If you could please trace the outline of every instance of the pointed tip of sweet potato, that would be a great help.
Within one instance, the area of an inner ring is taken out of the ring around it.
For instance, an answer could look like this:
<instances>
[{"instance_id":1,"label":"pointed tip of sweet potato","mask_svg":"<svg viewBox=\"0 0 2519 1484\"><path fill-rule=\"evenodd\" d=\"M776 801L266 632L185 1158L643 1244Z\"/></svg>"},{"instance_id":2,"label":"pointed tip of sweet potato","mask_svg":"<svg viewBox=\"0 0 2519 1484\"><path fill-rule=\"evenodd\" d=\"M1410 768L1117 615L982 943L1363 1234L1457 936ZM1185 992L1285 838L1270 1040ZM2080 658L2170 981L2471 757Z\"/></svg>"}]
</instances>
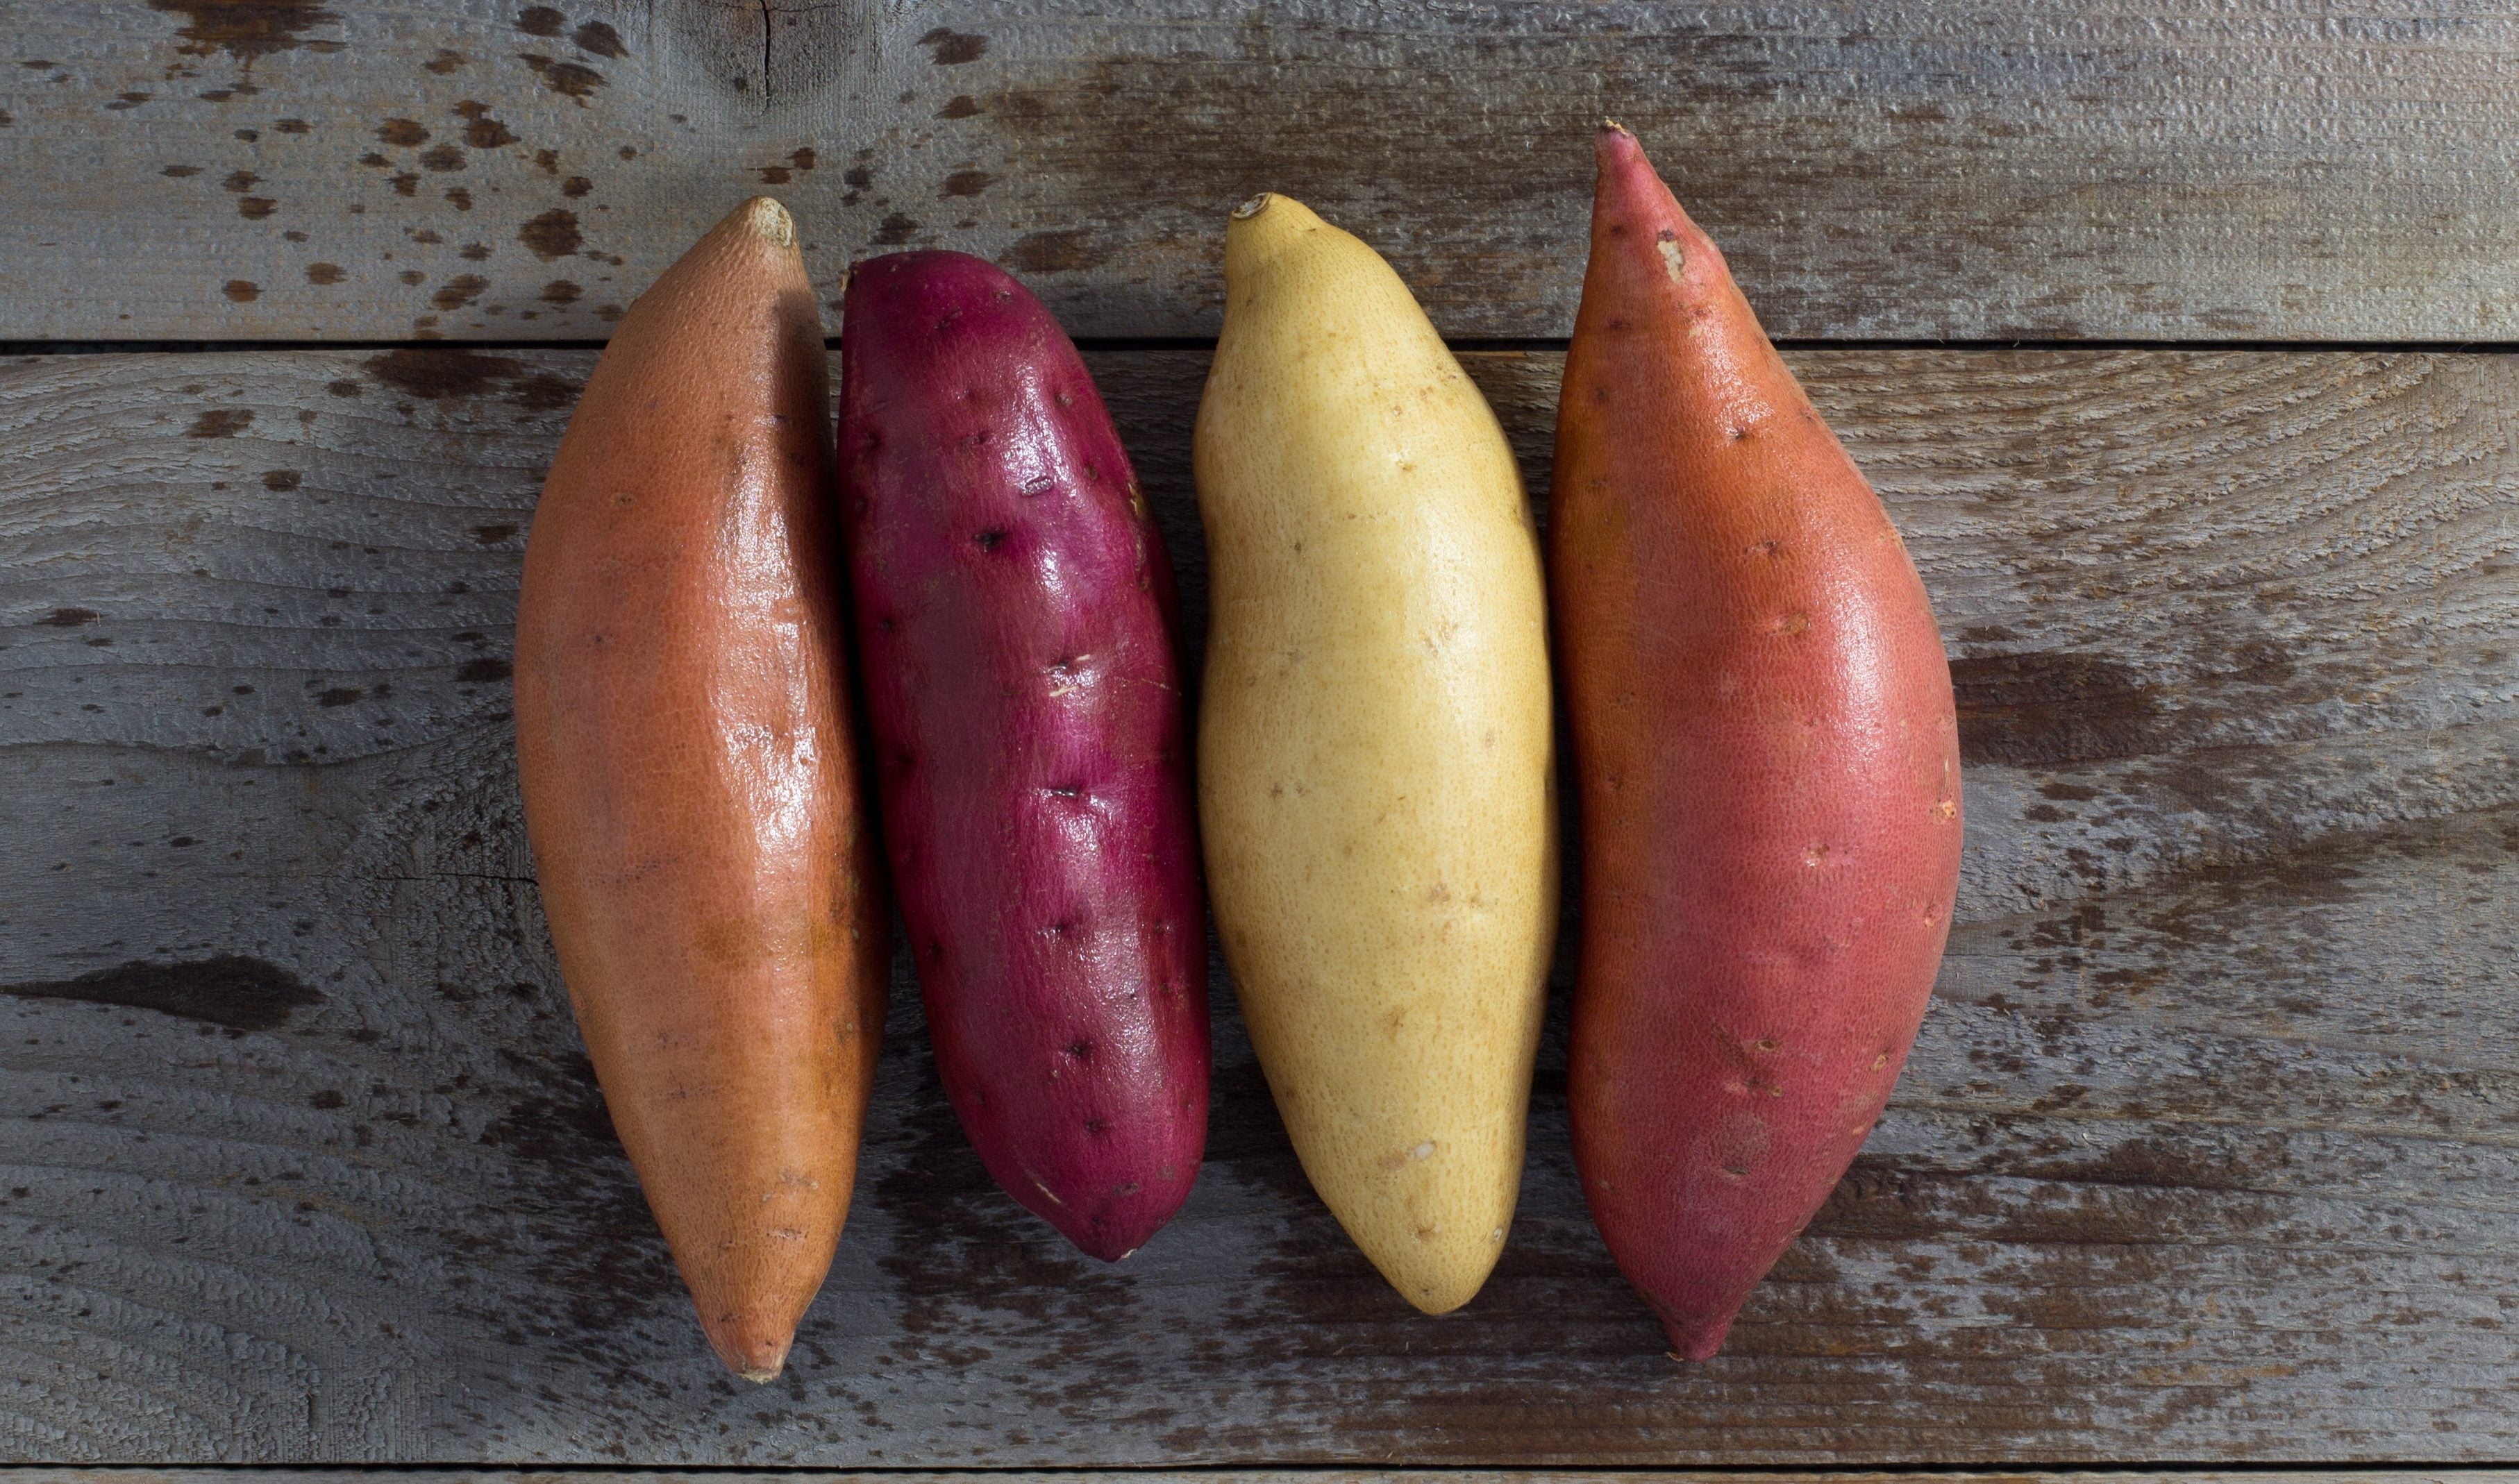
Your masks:
<instances>
[{"instance_id":1,"label":"pointed tip of sweet potato","mask_svg":"<svg viewBox=\"0 0 2519 1484\"><path fill-rule=\"evenodd\" d=\"M780 247L793 246L796 240L793 217L777 199L767 196L751 197L739 206L734 214L759 236Z\"/></svg>"},{"instance_id":2,"label":"pointed tip of sweet potato","mask_svg":"<svg viewBox=\"0 0 2519 1484\"><path fill-rule=\"evenodd\" d=\"M741 1377L758 1384L774 1380L781 1373L793 1341L794 1323L781 1323L765 1314L734 1312L703 1320L703 1328L713 1350L729 1369Z\"/></svg>"},{"instance_id":3,"label":"pointed tip of sweet potato","mask_svg":"<svg viewBox=\"0 0 2519 1484\"><path fill-rule=\"evenodd\" d=\"M1701 1362L1711 1359L1722 1349L1737 1313L1726 1313L1716 1317L1661 1315L1665 1331L1673 1347L1669 1354L1672 1359L1685 1362Z\"/></svg>"}]
</instances>

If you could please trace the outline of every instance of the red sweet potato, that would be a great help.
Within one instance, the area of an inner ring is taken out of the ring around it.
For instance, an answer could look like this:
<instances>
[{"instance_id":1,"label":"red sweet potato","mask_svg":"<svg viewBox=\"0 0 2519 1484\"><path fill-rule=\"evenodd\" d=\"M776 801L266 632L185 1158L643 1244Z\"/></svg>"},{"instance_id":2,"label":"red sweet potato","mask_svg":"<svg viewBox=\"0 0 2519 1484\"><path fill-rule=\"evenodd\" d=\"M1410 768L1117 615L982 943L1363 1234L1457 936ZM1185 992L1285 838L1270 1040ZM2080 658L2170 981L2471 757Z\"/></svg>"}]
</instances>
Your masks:
<instances>
[{"instance_id":1,"label":"red sweet potato","mask_svg":"<svg viewBox=\"0 0 2519 1484\"><path fill-rule=\"evenodd\" d=\"M826 370L818 314L785 210L765 197L738 207L635 302L590 379L550 471L525 556L514 663L517 742L528 830L561 971L614 1121L717 1352L754 1381L774 1375L831 1260L848 1205L885 1004L888 937L847 705L844 605L832 521Z\"/></svg>"},{"instance_id":2,"label":"red sweet potato","mask_svg":"<svg viewBox=\"0 0 2519 1484\"><path fill-rule=\"evenodd\" d=\"M984 1162L1006 1191L1091 1255L1116 1261L1145 1242L1186 1199L1205 1145L1209 1055L1205 945L1170 561L1097 391L1071 342L1036 299L997 268L956 252L879 256L856 267L846 291L839 443L843 510L886 844L945 1088Z\"/></svg>"},{"instance_id":3,"label":"red sweet potato","mask_svg":"<svg viewBox=\"0 0 2519 1484\"><path fill-rule=\"evenodd\" d=\"M1552 612L1580 801L1583 904L1569 1072L1574 1151L1584 1192L1611 1251L1689 1359L1713 1355L1750 1290L1820 1206L1877 1121L1920 1026L1949 928L1961 844L1959 763L1950 675L1924 589L1883 507L1768 342L1715 246L1684 214L1630 134L1612 125L1600 133L1591 255L1561 396L1552 514Z\"/></svg>"}]
</instances>

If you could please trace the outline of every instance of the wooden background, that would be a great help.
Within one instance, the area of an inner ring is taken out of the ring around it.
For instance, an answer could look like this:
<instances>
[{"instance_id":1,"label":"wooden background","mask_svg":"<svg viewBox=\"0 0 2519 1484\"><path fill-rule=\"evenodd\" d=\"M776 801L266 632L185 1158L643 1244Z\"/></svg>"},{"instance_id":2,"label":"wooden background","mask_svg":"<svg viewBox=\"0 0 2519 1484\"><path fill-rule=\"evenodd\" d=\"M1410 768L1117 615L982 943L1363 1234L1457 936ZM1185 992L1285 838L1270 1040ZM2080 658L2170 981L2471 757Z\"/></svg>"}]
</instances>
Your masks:
<instances>
[{"instance_id":1,"label":"wooden background","mask_svg":"<svg viewBox=\"0 0 2519 1484\"><path fill-rule=\"evenodd\" d=\"M0 1459L28 1462L800 1465L841 1469L1152 1465L2364 1465L2483 1481L2519 1452L2519 18L2484 0L1841 0L1805 4L850 0L4 0L0 17ZM856 1211L785 1378L751 1389L709 1359L602 1113L553 970L515 807L507 653L519 557L541 473L608 323L712 219L762 189L796 208L818 281L891 245L952 245L1012 266L1083 336L1204 621L1187 437L1216 314L1222 213L1259 188L1300 196L1386 250L1467 355L1544 491L1557 372L1580 275L1591 120L1630 123L1708 228L1909 536L1954 652L1967 763L1968 856L1950 958L1901 1093L1850 1176L1708 1365L1676 1366L1583 1214L1565 1137L1562 992L1541 1069L1521 1217L1488 1288L1462 1313L1426 1320L1386 1289L1306 1189L1275 1118L1222 980L1211 1156L1183 1216L1123 1267L1086 1261L993 1189L939 1093L906 975L899 977Z\"/></svg>"}]
</instances>

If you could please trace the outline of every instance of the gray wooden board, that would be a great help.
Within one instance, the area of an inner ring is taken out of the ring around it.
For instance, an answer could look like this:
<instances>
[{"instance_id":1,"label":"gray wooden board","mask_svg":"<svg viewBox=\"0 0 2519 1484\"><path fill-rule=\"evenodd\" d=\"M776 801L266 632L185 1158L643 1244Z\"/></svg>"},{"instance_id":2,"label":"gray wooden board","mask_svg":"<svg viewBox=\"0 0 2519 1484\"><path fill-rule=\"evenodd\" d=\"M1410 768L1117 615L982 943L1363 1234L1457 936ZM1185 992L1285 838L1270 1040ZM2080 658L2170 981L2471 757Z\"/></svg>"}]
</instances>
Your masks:
<instances>
[{"instance_id":1,"label":"gray wooden board","mask_svg":"<svg viewBox=\"0 0 2519 1484\"><path fill-rule=\"evenodd\" d=\"M990 1185L938 1091L907 980L898 982L855 1214L786 1378L747 1388L709 1359L613 1139L560 996L517 819L505 668L519 554L539 477L592 353L440 350L27 358L0 375L0 1457L69 1462L554 1462L923 1466L1269 1462L1816 1465L2103 1461L2490 1462L2519 1455L2519 360L2457 355L1838 351L1792 358L1907 531L1957 656L1967 761L1968 858L1952 950L1910 1072L1855 1170L1710 1364L1680 1367L1602 1251L1572 1182L1565 1124L1562 994L1542 1064L1521 1215L1494 1280L1464 1312L1423 1319L1386 1289L1304 1188L1221 982L1211 1158L1181 1218L1122 1267L1085 1261ZM1091 357L1182 566L1194 630L1204 585L1185 452L1204 353L1143 350ZM1468 358L1543 486L1557 358L1491 353Z\"/></svg>"},{"instance_id":2,"label":"gray wooden board","mask_svg":"<svg viewBox=\"0 0 2519 1484\"><path fill-rule=\"evenodd\" d=\"M1619 1484L1660 1478L1688 1484L2519 1484L2519 1471L2482 1467L2409 1469L2220 1472L2203 1469L2138 1471L2013 1470L2002 1472L1791 1472L1511 1470L1314 1467L1298 1470L1239 1469L1128 1470L1124 1476L1142 1484ZM557 1471L464 1469L294 1469L23 1466L0 1470L0 1484L962 1484L969 1471L888 1470L854 1472L796 1469L730 1469L690 1472L588 1468ZM1040 1472L1009 1470L993 1475L1006 1484L1051 1484L1080 1477L1077 1471ZM1117 1472L1086 1471L1082 1477L1113 1477Z\"/></svg>"},{"instance_id":3,"label":"gray wooden board","mask_svg":"<svg viewBox=\"0 0 2519 1484\"><path fill-rule=\"evenodd\" d=\"M2030 0L1999 5L1328 1L1217 7L1209 0L18 0L0 70L0 338L598 338L637 290L741 196L768 189L796 206L817 280L832 284L851 257L906 245L968 249L1019 270L1081 335L1212 334L1224 212L1261 188L1303 196L1390 254L1451 335L1542 338L1568 332L1580 276L1592 125L1606 113L1632 124L1737 267L1775 332L1789 336L2510 339L2519 334L2519 14L2490 0L2388 0L2347 8L2283 0Z\"/></svg>"}]
</instances>

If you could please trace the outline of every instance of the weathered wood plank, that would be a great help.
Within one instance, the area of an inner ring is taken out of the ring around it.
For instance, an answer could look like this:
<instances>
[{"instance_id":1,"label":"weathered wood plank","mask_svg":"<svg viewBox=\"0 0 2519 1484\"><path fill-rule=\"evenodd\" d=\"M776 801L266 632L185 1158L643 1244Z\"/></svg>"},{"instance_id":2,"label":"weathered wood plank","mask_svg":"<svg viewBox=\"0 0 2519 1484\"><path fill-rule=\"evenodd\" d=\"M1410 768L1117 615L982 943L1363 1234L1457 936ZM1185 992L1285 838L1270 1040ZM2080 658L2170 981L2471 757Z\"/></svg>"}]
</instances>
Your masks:
<instances>
[{"instance_id":1,"label":"weathered wood plank","mask_svg":"<svg viewBox=\"0 0 2519 1484\"><path fill-rule=\"evenodd\" d=\"M1694 1484L2519 1484L2519 1470L2480 1468L2220 1472L2201 1470L2077 1472L2066 1470L2019 1470L1992 1473L1634 1471L1309 1468L1301 1470L1141 1469L1126 1471L995 1472L1007 1484L1049 1484L1061 1480L1124 1477L1146 1484L1612 1484L1640 1479L1664 1479ZM780 1469L729 1469L697 1473L652 1470L572 1469L564 1474L516 1470L277 1469L127 1467L109 1469L35 1466L0 1469L5 1484L285 1484L295 1479L310 1484L555 1484L576 1479L589 1484L703 1484L718 1479L732 1484L955 1484L970 1477L967 1472L892 1470L862 1472Z\"/></svg>"},{"instance_id":2,"label":"weathered wood plank","mask_svg":"<svg viewBox=\"0 0 2519 1484\"><path fill-rule=\"evenodd\" d=\"M593 338L667 262L744 194L772 189L796 206L818 279L832 283L850 257L904 244L969 249L1020 270L1082 335L1212 334L1222 213L1259 188L1301 195L1391 254L1452 335L1562 336L1579 285L1592 123L1610 113L1636 127L1730 255L1774 332L1790 336L2508 339L2519 333L2519 227L2508 140L2519 131L2519 17L2486 0L2397 0L2344 11L2284 0L2035 0L1998 7L1504 0L1427 6L1346 0L1220 9L1198 0L817 0L817 4L691 0L404 0L341 7L301 0L70 0L16 8L0 91L0 294L7 337Z\"/></svg>"},{"instance_id":3,"label":"weathered wood plank","mask_svg":"<svg viewBox=\"0 0 2519 1484\"><path fill-rule=\"evenodd\" d=\"M1521 1215L1494 1282L1465 1312L1428 1321L1387 1291L1304 1186L1223 990L1212 1156L1182 1218L1122 1268L1087 1263L991 1187L937 1090L907 980L899 982L856 1213L786 1379L740 1389L707 1356L604 1120L558 993L517 818L503 670L522 528L588 352L51 357L1 369L0 736L0 1457L69 1462L612 1462L864 1466L1246 1463L1800 1464L2180 1460L2493 1462L2519 1440L2519 360L2488 356L1832 352L1793 359L1892 504L1934 592L1963 682L1970 841L1954 948L1910 1073L1858 1167L1710 1365L1676 1368L1584 1217L1566 1149L1561 1002L1544 1057ZM1204 618L1186 444L1204 355L1179 350L1092 357ZM1536 483L1544 478L1556 357L1473 356Z\"/></svg>"}]
</instances>

